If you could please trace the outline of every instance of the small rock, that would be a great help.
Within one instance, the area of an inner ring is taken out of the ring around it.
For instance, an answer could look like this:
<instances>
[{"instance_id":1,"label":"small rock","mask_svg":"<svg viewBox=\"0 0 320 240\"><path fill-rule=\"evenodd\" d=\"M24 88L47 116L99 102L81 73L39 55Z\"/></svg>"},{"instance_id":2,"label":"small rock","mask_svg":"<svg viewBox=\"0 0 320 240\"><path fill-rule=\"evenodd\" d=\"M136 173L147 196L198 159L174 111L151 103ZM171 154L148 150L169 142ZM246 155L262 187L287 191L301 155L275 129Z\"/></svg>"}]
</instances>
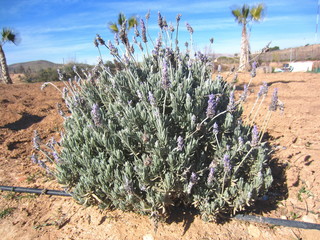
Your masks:
<instances>
[{"instance_id":1,"label":"small rock","mask_svg":"<svg viewBox=\"0 0 320 240\"><path fill-rule=\"evenodd\" d=\"M147 234L143 236L143 240L154 240L154 238L151 234Z\"/></svg>"},{"instance_id":2,"label":"small rock","mask_svg":"<svg viewBox=\"0 0 320 240\"><path fill-rule=\"evenodd\" d=\"M317 223L317 215L311 214L307 214L309 215L305 215L300 219L304 222L315 223Z\"/></svg>"},{"instance_id":3,"label":"small rock","mask_svg":"<svg viewBox=\"0 0 320 240\"><path fill-rule=\"evenodd\" d=\"M250 224L248 227L248 232L251 236L255 238L259 238L261 234L261 232L258 227L255 226Z\"/></svg>"}]
</instances>

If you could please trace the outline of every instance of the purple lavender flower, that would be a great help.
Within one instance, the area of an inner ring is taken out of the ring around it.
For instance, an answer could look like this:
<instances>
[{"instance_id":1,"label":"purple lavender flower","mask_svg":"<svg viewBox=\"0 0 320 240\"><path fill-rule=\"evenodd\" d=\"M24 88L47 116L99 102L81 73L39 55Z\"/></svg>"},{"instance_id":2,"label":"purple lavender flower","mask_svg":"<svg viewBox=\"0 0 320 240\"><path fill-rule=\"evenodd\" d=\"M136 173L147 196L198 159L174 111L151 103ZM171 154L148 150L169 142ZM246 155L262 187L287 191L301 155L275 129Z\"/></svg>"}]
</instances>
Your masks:
<instances>
[{"instance_id":1,"label":"purple lavender flower","mask_svg":"<svg viewBox=\"0 0 320 240\"><path fill-rule=\"evenodd\" d=\"M257 146L259 141L259 133L258 129L256 125L254 125L252 130L252 134L251 145L253 147Z\"/></svg>"},{"instance_id":2,"label":"purple lavender flower","mask_svg":"<svg viewBox=\"0 0 320 240\"><path fill-rule=\"evenodd\" d=\"M163 30L164 25L163 24L163 19L160 12L158 12L158 24L161 30L162 28Z\"/></svg>"},{"instance_id":3,"label":"purple lavender flower","mask_svg":"<svg viewBox=\"0 0 320 240\"><path fill-rule=\"evenodd\" d=\"M243 94L242 92L240 99L242 100L240 101L245 101L247 99L248 93L248 88L247 84L244 84L244 85Z\"/></svg>"},{"instance_id":4,"label":"purple lavender flower","mask_svg":"<svg viewBox=\"0 0 320 240\"><path fill-rule=\"evenodd\" d=\"M134 46L132 44L130 47L130 51L133 55L135 51L134 49Z\"/></svg>"},{"instance_id":5,"label":"purple lavender flower","mask_svg":"<svg viewBox=\"0 0 320 240\"><path fill-rule=\"evenodd\" d=\"M210 94L209 97L208 104L206 112L207 117L209 118L213 118L215 115L216 114L215 110L217 103L215 99L215 95L214 94Z\"/></svg>"},{"instance_id":6,"label":"purple lavender flower","mask_svg":"<svg viewBox=\"0 0 320 240\"><path fill-rule=\"evenodd\" d=\"M140 35L139 31L137 27L137 24L135 24L134 27L134 32L136 37L139 37Z\"/></svg>"},{"instance_id":7,"label":"purple lavender flower","mask_svg":"<svg viewBox=\"0 0 320 240\"><path fill-rule=\"evenodd\" d=\"M101 126L102 124L102 119L100 111L100 108L98 104L93 104L91 113L92 117L92 119L94 122L95 126Z\"/></svg>"},{"instance_id":8,"label":"purple lavender flower","mask_svg":"<svg viewBox=\"0 0 320 240\"><path fill-rule=\"evenodd\" d=\"M48 172L48 168L44 161L40 160L38 160L38 165L44 169L46 169Z\"/></svg>"},{"instance_id":9,"label":"purple lavender flower","mask_svg":"<svg viewBox=\"0 0 320 240\"><path fill-rule=\"evenodd\" d=\"M211 44L213 44L214 40L214 38L211 38L209 39Z\"/></svg>"},{"instance_id":10,"label":"purple lavender flower","mask_svg":"<svg viewBox=\"0 0 320 240\"><path fill-rule=\"evenodd\" d=\"M127 177L125 177L124 186L125 191L130 195L134 194L133 193L133 188L132 184L133 185L131 181L129 181Z\"/></svg>"},{"instance_id":11,"label":"purple lavender flower","mask_svg":"<svg viewBox=\"0 0 320 240\"><path fill-rule=\"evenodd\" d=\"M167 19L163 18L163 29L167 30L168 29L168 25L166 20Z\"/></svg>"},{"instance_id":12,"label":"purple lavender flower","mask_svg":"<svg viewBox=\"0 0 320 240\"><path fill-rule=\"evenodd\" d=\"M40 148L40 144L41 140L37 131L38 130L34 130L33 145L34 149L39 150Z\"/></svg>"},{"instance_id":13,"label":"purple lavender flower","mask_svg":"<svg viewBox=\"0 0 320 240\"><path fill-rule=\"evenodd\" d=\"M56 163L60 162L60 158L57 152L55 151L53 151L52 154L53 157L56 162Z\"/></svg>"},{"instance_id":14,"label":"purple lavender flower","mask_svg":"<svg viewBox=\"0 0 320 240\"><path fill-rule=\"evenodd\" d=\"M141 33L141 37L143 42L145 43L149 42L147 40L146 33L146 29L145 24L143 20L144 19L140 19Z\"/></svg>"},{"instance_id":15,"label":"purple lavender flower","mask_svg":"<svg viewBox=\"0 0 320 240\"><path fill-rule=\"evenodd\" d=\"M136 45L138 43L136 37L137 36L133 36L133 41Z\"/></svg>"},{"instance_id":16,"label":"purple lavender flower","mask_svg":"<svg viewBox=\"0 0 320 240\"><path fill-rule=\"evenodd\" d=\"M38 160L37 155L33 154L32 153L31 159L34 164L38 164Z\"/></svg>"},{"instance_id":17,"label":"purple lavender flower","mask_svg":"<svg viewBox=\"0 0 320 240\"><path fill-rule=\"evenodd\" d=\"M108 47L110 52L113 56L117 56L118 54L118 49L112 44L110 40L108 42Z\"/></svg>"},{"instance_id":18,"label":"purple lavender flower","mask_svg":"<svg viewBox=\"0 0 320 240\"><path fill-rule=\"evenodd\" d=\"M217 123L215 122L213 125L213 134L216 135L219 133L219 128Z\"/></svg>"},{"instance_id":19,"label":"purple lavender flower","mask_svg":"<svg viewBox=\"0 0 320 240\"><path fill-rule=\"evenodd\" d=\"M124 45L127 46L128 46L129 42L128 37L126 26L127 26L127 20L125 20L122 24L122 25L119 32L119 38Z\"/></svg>"},{"instance_id":20,"label":"purple lavender flower","mask_svg":"<svg viewBox=\"0 0 320 240\"><path fill-rule=\"evenodd\" d=\"M95 47L98 47L99 45L99 44L96 38L95 37L94 42Z\"/></svg>"},{"instance_id":21,"label":"purple lavender flower","mask_svg":"<svg viewBox=\"0 0 320 240\"><path fill-rule=\"evenodd\" d=\"M197 59L198 59L203 63L209 62L208 61L208 59L206 55L201 53L199 50L195 55Z\"/></svg>"},{"instance_id":22,"label":"purple lavender flower","mask_svg":"<svg viewBox=\"0 0 320 240\"><path fill-rule=\"evenodd\" d=\"M235 107L235 104L234 91L231 91L230 94L229 98L229 102L227 106L227 110L231 112L234 111Z\"/></svg>"},{"instance_id":23,"label":"purple lavender flower","mask_svg":"<svg viewBox=\"0 0 320 240\"><path fill-rule=\"evenodd\" d=\"M149 91L148 95L148 99L151 105L154 106L156 105L156 101L152 93L152 92Z\"/></svg>"},{"instance_id":24,"label":"purple lavender flower","mask_svg":"<svg viewBox=\"0 0 320 240\"><path fill-rule=\"evenodd\" d=\"M174 32L175 29L174 28L172 24L169 25L169 30L170 32Z\"/></svg>"},{"instance_id":25,"label":"purple lavender flower","mask_svg":"<svg viewBox=\"0 0 320 240\"><path fill-rule=\"evenodd\" d=\"M119 45L119 38L118 33L115 33L114 36L114 41L117 46Z\"/></svg>"},{"instance_id":26,"label":"purple lavender flower","mask_svg":"<svg viewBox=\"0 0 320 240\"><path fill-rule=\"evenodd\" d=\"M58 113L64 118L66 118L66 116L63 110L62 109L62 105L58 103L57 106Z\"/></svg>"},{"instance_id":27,"label":"purple lavender flower","mask_svg":"<svg viewBox=\"0 0 320 240\"><path fill-rule=\"evenodd\" d=\"M170 83L168 71L168 68L166 60L164 58L163 62L162 73L162 88L166 90L167 89L170 87Z\"/></svg>"},{"instance_id":28,"label":"purple lavender flower","mask_svg":"<svg viewBox=\"0 0 320 240\"><path fill-rule=\"evenodd\" d=\"M172 59L170 58L174 56L174 54L172 48L168 47L166 47L165 51L165 55L167 59Z\"/></svg>"},{"instance_id":29,"label":"purple lavender flower","mask_svg":"<svg viewBox=\"0 0 320 240\"><path fill-rule=\"evenodd\" d=\"M197 182L198 181L198 177L196 173L192 172L189 182L187 189L187 193L190 194L193 187Z\"/></svg>"},{"instance_id":30,"label":"purple lavender flower","mask_svg":"<svg viewBox=\"0 0 320 240\"><path fill-rule=\"evenodd\" d=\"M99 45L105 45L105 41L103 40L99 34L97 34L96 37L97 41L101 44Z\"/></svg>"},{"instance_id":31,"label":"purple lavender flower","mask_svg":"<svg viewBox=\"0 0 320 240\"><path fill-rule=\"evenodd\" d=\"M231 170L230 157L228 154L225 154L223 158L224 171L225 170L228 174Z\"/></svg>"},{"instance_id":32,"label":"purple lavender flower","mask_svg":"<svg viewBox=\"0 0 320 240\"><path fill-rule=\"evenodd\" d=\"M239 148L242 148L243 144L244 146L244 141L242 137L240 136L238 139Z\"/></svg>"},{"instance_id":33,"label":"purple lavender flower","mask_svg":"<svg viewBox=\"0 0 320 240\"><path fill-rule=\"evenodd\" d=\"M262 86L260 86L260 91L259 89L258 95L259 99L262 95L267 95L268 89L267 83L265 82L264 81Z\"/></svg>"},{"instance_id":34,"label":"purple lavender flower","mask_svg":"<svg viewBox=\"0 0 320 240\"><path fill-rule=\"evenodd\" d=\"M276 111L278 106L278 90L279 89L275 88L273 94L271 103L269 107L269 110L272 111Z\"/></svg>"},{"instance_id":35,"label":"purple lavender flower","mask_svg":"<svg viewBox=\"0 0 320 240\"><path fill-rule=\"evenodd\" d=\"M176 19L177 22L179 22L181 18L181 14L177 14Z\"/></svg>"},{"instance_id":36,"label":"purple lavender flower","mask_svg":"<svg viewBox=\"0 0 320 240\"><path fill-rule=\"evenodd\" d=\"M153 114L157 119L160 115L160 113L158 108L156 108L153 112Z\"/></svg>"},{"instance_id":37,"label":"purple lavender flower","mask_svg":"<svg viewBox=\"0 0 320 240\"><path fill-rule=\"evenodd\" d=\"M182 137L180 135L177 140L177 147L178 151L182 151L184 147L184 141Z\"/></svg>"},{"instance_id":38,"label":"purple lavender flower","mask_svg":"<svg viewBox=\"0 0 320 240\"><path fill-rule=\"evenodd\" d=\"M193 34L194 30L193 29L190 25L191 24L187 23L186 24L187 29L190 34Z\"/></svg>"},{"instance_id":39,"label":"purple lavender flower","mask_svg":"<svg viewBox=\"0 0 320 240\"><path fill-rule=\"evenodd\" d=\"M211 167L210 168L209 174L207 180L207 185L209 185L209 187L212 183L214 179L215 168Z\"/></svg>"},{"instance_id":40,"label":"purple lavender flower","mask_svg":"<svg viewBox=\"0 0 320 240\"><path fill-rule=\"evenodd\" d=\"M160 49L162 45L162 36L160 32L158 35L157 41L156 39L156 43L153 50L152 51L153 55L157 57L159 53Z\"/></svg>"}]
</instances>

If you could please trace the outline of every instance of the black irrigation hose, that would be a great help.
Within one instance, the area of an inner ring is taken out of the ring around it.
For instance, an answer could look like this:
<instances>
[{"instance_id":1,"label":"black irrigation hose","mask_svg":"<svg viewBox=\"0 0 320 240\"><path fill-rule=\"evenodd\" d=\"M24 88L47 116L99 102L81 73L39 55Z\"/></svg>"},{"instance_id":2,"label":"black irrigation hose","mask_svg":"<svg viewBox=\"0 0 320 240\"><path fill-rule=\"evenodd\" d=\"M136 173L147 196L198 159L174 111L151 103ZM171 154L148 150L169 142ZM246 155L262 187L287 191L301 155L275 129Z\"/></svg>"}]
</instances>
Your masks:
<instances>
[{"instance_id":1,"label":"black irrigation hose","mask_svg":"<svg viewBox=\"0 0 320 240\"><path fill-rule=\"evenodd\" d=\"M244 221L259 223L270 224L280 226L291 227L295 228L308 229L313 229L320 230L320 224L310 223L306 222L289 220L274 218L264 217L260 216L246 215L242 215L240 214L235 216L234 215L233 219ZM66 191L56 190L39 189L33 188L16 187L10 186L0 186L0 190L3 191L9 191L25 193L31 193L40 194L55 195L62 196L71 197L71 194L64 192Z\"/></svg>"},{"instance_id":2,"label":"black irrigation hose","mask_svg":"<svg viewBox=\"0 0 320 240\"><path fill-rule=\"evenodd\" d=\"M64 192L66 191L56 190L49 190L45 189L29 188L22 187L6 186L0 186L0 190L3 191L8 191L26 193L31 193L40 194L53 195L62 196L71 197L71 194Z\"/></svg>"},{"instance_id":3,"label":"black irrigation hose","mask_svg":"<svg viewBox=\"0 0 320 240\"><path fill-rule=\"evenodd\" d=\"M232 218L239 220L252 222L268 224L297 228L306 229L313 229L320 230L320 224L311 223L307 222L298 221L281 219L275 218L264 217L260 216L246 215L237 215Z\"/></svg>"}]
</instances>

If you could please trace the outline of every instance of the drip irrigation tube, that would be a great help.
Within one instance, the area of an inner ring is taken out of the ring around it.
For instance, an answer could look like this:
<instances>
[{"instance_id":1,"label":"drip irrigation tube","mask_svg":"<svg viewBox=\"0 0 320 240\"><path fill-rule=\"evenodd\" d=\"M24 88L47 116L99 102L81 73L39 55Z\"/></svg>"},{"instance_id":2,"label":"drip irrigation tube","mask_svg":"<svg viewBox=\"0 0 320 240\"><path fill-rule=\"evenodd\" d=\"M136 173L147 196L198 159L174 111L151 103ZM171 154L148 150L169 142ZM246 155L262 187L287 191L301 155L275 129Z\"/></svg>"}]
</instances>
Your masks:
<instances>
[{"instance_id":1,"label":"drip irrigation tube","mask_svg":"<svg viewBox=\"0 0 320 240\"><path fill-rule=\"evenodd\" d=\"M0 190L3 191L8 191L24 193L31 193L40 194L53 195L62 196L71 197L71 194L64 192L66 191L56 190L41 189L33 188L18 187L10 186L0 186Z\"/></svg>"},{"instance_id":2,"label":"drip irrigation tube","mask_svg":"<svg viewBox=\"0 0 320 240\"><path fill-rule=\"evenodd\" d=\"M320 230L320 224L311 223L307 222L298 221L281 219L275 218L266 217L249 215L237 215L233 217L233 218L238 220L259 223L270 224L274 225L290 227L294 228L309 229L313 229Z\"/></svg>"},{"instance_id":3,"label":"drip irrigation tube","mask_svg":"<svg viewBox=\"0 0 320 240\"><path fill-rule=\"evenodd\" d=\"M313 229L320 230L320 224L298 221L289 220L274 218L258 216L237 214L239 215L234 216L233 219L244 221L259 223L275 225L280 226L291 227L295 228L308 229ZM55 195L60 196L71 197L71 194L61 190L50 190L46 189L28 188L23 187L5 186L0 186L0 190L3 191L8 191L24 193L33 193L38 194Z\"/></svg>"}]
</instances>

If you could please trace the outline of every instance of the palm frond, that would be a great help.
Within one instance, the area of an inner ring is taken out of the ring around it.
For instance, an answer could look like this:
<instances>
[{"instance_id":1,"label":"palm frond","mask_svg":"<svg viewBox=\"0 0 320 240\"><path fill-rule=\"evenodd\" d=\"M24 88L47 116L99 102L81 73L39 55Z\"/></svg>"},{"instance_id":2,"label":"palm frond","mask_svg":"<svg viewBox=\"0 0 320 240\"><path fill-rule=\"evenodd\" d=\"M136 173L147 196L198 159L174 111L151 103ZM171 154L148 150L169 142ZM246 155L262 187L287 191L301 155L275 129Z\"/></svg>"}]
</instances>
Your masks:
<instances>
[{"instance_id":1,"label":"palm frond","mask_svg":"<svg viewBox=\"0 0 320 240\"><path fill-rule=\"evenodd\" d=\"M251 8L250 10L250 14L253 21L259 21L263 18L264 10L265 8L263 4L259 4L256 6Z\"/></svg>"},{"instance_id":2,"label":"palm frond","mask_svg":"<svg viewBox=\"0 0 320 240\"><path fill-rule=\"evenodd\" d=\"M136 25L137 25L137 21L136 17L130 17L128 21L128 29L130 29Z\"/></svg>"},{"instance_id":3,"label":"palm frond","mask_svg":"<svg viewBox=\"0 0 320 240\"><path fill-rule=\"evenodd\" d=\"M235 18L235 19L240 25L242 22L242 15L240 9L235 9L231 11L233 12L232 13Z\"/></svg>"},{"instance_id":4,"label":"palm frond","mask_svg":"<svg viewBox=\"0 0 320 240\"><path fill-rule=\"evenodd\" d=\"M3 28L1 34L1 42L3 43L7 42L11 42L15 44L19 43L18 42L17 34L15 33L14 32L12 29L8 28Z\"/></svg>"},{"instance_id":5,"label":"palm frond","mask_svg":"<svg viewBox=\"0 0 320 240\"><path fill-rule=\"evenodd\" d=\"M112 33L118 33L119 31L119 29L116 23L110 23L109 22L108 27Z\"/></svg>"},{"instance_id":6,"label":"palm frond","mask_svg":"<svg viewBox=\"0 0 320 240\"><path fill-rule=\"evenodd\" d=\"M248 5L244 4L241 11L242 17L245 19L247 19L249 15L250 11L250 7Z\"/></svg>"},{"instance_id":7,"label":"palm frond","mask_svg":"<svg viewBox=\"0 0 320 240\"><path fill-rule=\"evenodd\" d=\"M119 13L118 18L118 22L119 26L123 26L122 25L126 20L126 15L125 17L124 13Z\"/></svg>"}]
</instances>

